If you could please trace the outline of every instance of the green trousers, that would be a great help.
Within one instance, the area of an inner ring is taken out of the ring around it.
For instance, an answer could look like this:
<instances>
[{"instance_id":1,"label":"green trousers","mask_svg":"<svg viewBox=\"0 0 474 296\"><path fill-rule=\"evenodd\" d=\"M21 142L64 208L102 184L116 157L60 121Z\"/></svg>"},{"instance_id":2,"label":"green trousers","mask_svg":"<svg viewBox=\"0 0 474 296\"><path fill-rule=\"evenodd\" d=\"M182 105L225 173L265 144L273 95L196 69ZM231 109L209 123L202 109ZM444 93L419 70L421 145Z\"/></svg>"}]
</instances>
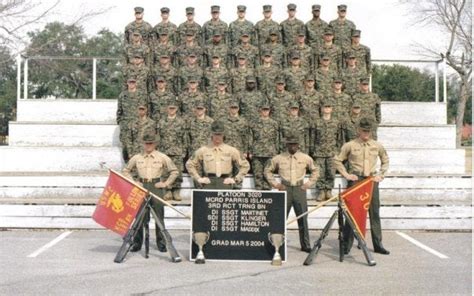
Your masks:
<instances>
[{"instance_id":1,"label":"green trousers","mask_svg":"<svg viewBox=\"0 0 474 296\"><path fill-rule=\"evenodd\" d=\"M316 183L316 188L320 190L332 190L334 186L335 174L335 169L333 165L333 158L331 157L317 157L316 156L315 161L319 167L319 173L320 175Z\"/></svg>"},{"instance_id":2,"label":"green trousers","mask_svg":"<svg viewBox=\"0 0 474 296\"><path fill-rule=\"evenodd\" d=\"M292 206L297 217L302 214L308 210L307 204L306 191L300 188L302 186L286 186L287 198L287 218ZM298 224L299 235L301 248L307 248L311 249L309 234L307 215L297 220Z\"/></svg>"},{"instance_id":3,"label":"green trousers","mask_svg":"<svg viewBox=\"0 0 474 296\"><path fill-rule=\"evenodd\" d=\"M371 232L372 241L374 249L378 249L383 247L382 242L382 237L381 222L379 210L380 210L379 187L379 183L374 182L374 186L373 190L371 203L369 209L369 217ZM347 221L345 221L343 230L344 242L346 250L350 250L353 244L354 238L354 234L352 229ZM348 188L357 183L352 181L348 181ZM358 176L360 181L366 177Z\"/></svg>"},{"instance_id":4,"label":"green trousers","mask_svg":"<svg viewBox=\"0 0 474 296\"><path fill-rule=\"evenodd\" d=\"M255 180L255 189L258 190L270 190L271 186L268 182L264 176L264 169L266 165L271 158L269 157L253 157L252 160L252 167Z\"/></svg>"}]
</instances>

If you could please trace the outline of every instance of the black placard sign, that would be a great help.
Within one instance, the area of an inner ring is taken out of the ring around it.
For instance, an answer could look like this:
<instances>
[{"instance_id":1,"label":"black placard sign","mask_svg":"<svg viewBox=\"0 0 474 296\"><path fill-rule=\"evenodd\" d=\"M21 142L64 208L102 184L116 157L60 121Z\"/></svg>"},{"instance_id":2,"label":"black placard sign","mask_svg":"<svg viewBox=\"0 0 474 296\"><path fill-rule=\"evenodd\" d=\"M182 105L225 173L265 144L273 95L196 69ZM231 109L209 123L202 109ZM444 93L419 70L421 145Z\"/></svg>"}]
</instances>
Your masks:
<instances>
[{"instance_id":1,"label":"black placard sign","mask_svg":"<svg viewBox=\"0 0 474 296\"><path fill-rule=\"evenodd\" d=\"M269 240L269 233L284 234L286 238L286 196L286 192L262 191L222 190L193 190L192 205L191 260L195 259L198 252L198 246L193 242L192 237L193 232L204 232L209 233L209 238L203 249L206 260L233 260L256 261L271 261L276 250ZM282 259L286 260L286 240L279 250Z\"/></svg>"}]
</instances>

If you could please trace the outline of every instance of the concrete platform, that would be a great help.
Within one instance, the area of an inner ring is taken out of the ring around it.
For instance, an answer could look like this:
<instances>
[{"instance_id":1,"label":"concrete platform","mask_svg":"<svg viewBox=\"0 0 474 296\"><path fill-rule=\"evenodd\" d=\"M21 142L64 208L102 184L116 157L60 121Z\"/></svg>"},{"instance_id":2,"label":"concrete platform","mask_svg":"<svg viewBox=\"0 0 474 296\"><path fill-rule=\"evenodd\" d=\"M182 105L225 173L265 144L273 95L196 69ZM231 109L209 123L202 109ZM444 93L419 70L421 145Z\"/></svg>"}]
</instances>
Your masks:
<instances>
[{"instance_id":1,"label":"concrete platform","mask_svg":"<svg viewBox=\"0 0 474 296\"><path fill-rule=\"evenodd\" d=\"M403 125L432 125L430 124L438 125L447 124L447 114L446 103L426 102L387 102L383 101L381 106L382 120L382 124Z\"/></svg>"},{"instance_id":2,"label":"concrete platform","mask_svg":"<svg viewBox=\"0 0 474 296\"><path fill-rule=\"evenodd\" d=\"M419 125L415 126L411 125L383 125L379 127L377 132L379 141L388 149L431 149L435 148L440 149L456 149L456 129L455 125Z\"/></svg>"}]
</instances>

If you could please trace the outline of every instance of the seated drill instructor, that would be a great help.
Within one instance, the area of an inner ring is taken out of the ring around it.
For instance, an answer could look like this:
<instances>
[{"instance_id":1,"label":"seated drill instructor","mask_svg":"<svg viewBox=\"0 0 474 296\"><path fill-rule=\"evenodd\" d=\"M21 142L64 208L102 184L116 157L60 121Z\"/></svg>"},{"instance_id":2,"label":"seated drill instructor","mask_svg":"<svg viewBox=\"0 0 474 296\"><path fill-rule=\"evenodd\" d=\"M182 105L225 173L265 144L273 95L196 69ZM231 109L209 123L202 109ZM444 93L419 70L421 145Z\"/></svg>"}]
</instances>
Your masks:
<instances>
[{"instance_id":1,"label":"seated drill instructor","mask_svg":"<svg viewBox=\"0 0 474 296\"><path fill-rule=\"evenodd\" d=\"M232 184L241 183L244 177L250 169L250 164L240 152L235 148L224 143L224 126L221 122L215 121L211 127L211 143L198 149L186 163L187 170L191 177L204 189L232 189ZM233 166L234 164L238 170L238 174L232 177ZM200 175L199 169L203 168L203 176Z\"/></svg>"},{"instance_id":2,"label":"seated drill instructor","mask_svg":"<svg viewBox=\"0 0 474 296\"><path fill-rule=\"evenodd\" d=\"M319 171L313 160L310 156L299 151L299 139L293 135L286 137L286 142L287 152L282 153L272 158L265 168L264 173L266 178L271 185L281 191L287 191L287 216L293 206L296 215L299 216L308 210L306 195L306 190L315 184L319 176ZM310 253L311 249L308 226L307 215L298 220L299 237L302 251ZM281 184L275 180L274 174L275 170L281 176ZM310 174L308 181L304 183L304 178L308 170Z\"/></svg>"},{"instance_id":3,"label":"seated drill instructor","mask_svg":"<svg viewBox=\"0 0 474 296\"><path fill-rule=\"evenodd\" d=\"M378 183L382 181L389 166L389 158L385 149L380 143L371 138L371 134L375 123L368 118L364 117L359 120L359 125L357 130L358 138L350 141L343 145L339 154L334 157L334 163L335 167L348 182L348 188L358 181L370 176L374 176L374 185L372 199L369 209L369 213L371 229L371 234L374 250L377 254L378 253L387 255L391 253L382 246L382 234L379 210L380 206ZM346 222L344 228L344 253L348 254L353 244L354 236L352 229ZM377 158L380 158L381 164L380 171L376 173ZM348 172L344 164L346 159L348 162Z\"/></svg>"},{"instance_id":4,"label":"seated drill instructor","mask_svg":"<svg viewBox=\"0 0 474 296\"><path fill-rule=\"evenodd\" d=\"M155 133L146 133L143 137L143 144L144 148L142 153L134 155L123 170L123 174L132 179L131 173L135 168L138 173L138 180L144 188L161 197L165 195L165 189L170 189L173 183L179 174L177 167L168 156L156 150L157 141ZM156 200L151 198L151 205L160 219L163 226L164 224L164 208L162 204ZM166 244L157 224L156 227L156 237L158 250L161 252L167 252ZM140 250L143 242L143 229L137 233L134 243L130 251L135 252ZM144 223L149 223L150 216L148 212L145 216ZM165 181L162 177L167 171L169 175Z\"/></svg>"}]
</instances>

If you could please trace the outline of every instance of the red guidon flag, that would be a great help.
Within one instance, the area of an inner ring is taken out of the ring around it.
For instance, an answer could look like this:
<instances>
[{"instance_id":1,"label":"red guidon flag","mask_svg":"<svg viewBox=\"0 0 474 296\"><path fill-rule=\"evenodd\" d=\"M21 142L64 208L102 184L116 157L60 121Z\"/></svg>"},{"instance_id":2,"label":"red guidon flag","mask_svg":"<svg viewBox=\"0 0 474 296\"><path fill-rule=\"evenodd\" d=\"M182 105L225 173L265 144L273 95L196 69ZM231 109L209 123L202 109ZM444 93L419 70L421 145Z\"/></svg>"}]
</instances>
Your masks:
<instances>
[{"instance_id":1,"label":"red guidon flag","mask_svg":"<svg viewBox=\"0 0 474 296\"><path fill-rule=\"evenodd\" d=\"M347 212L354 223L356 230L361 236L361 237L365 239L366 228L367 212L370 206L374 184L373 177L369 177L342 192L341 196L345 204Z\"/></svg>"},{"instance_id":2,"label":"red guidon flag","mask_svg":"<svg viewBox=\"0 0 474 296\"><path fill-rule=\"evenodd\" d=\"M119 175L112 171L110 171L109 177L103 192L98 202L95 210L92 216L93 220L99 224L119 234L123 237L129 229L146 195L146 191L142 190Z\"/></svg>"}]
</instances>

